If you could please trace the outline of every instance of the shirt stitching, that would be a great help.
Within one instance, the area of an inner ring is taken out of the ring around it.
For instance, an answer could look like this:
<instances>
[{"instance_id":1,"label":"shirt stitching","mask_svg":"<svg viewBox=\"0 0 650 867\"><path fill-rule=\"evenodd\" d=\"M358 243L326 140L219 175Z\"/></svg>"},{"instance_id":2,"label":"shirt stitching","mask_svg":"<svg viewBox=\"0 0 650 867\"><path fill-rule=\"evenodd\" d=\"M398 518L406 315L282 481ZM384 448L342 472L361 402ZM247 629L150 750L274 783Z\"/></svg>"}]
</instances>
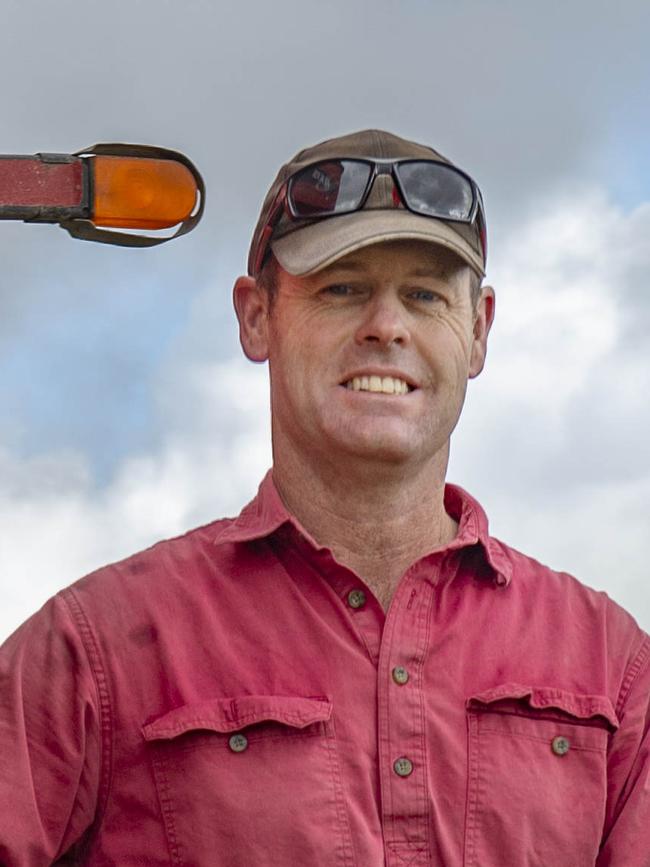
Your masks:
<instances>
[{"instance_id":1,"label":"shirt stitching","mask_svg":"<svg viewBox=\"0 0 650 867\"><path fill-rule=\"evenodd\" d=\"M178 865L182 865L183 861L177 835L174 817L174 806L163 756L156 751L152 759L157 785L161 810L171 862Z\"/></svg>"},{"instance_id":2,"label":"shirt stitching","mask_svg":"<svg viewBox=\"0 0 650 867\"><path fill-rule=\"evenodd\" d=\"M418 666L418 690L420 734L421 750L423 758L423 771L420 781L419 789L421 802L420 814L424 817L425 824L424 829L427 851L432 852L430 830L431 825L426 770L429 766L427 756L426 733L426 719L424 703L424 665L426 653L429 646L431 625L431 613L434 591L430 586L422 590L428 594L428 598L421 603L421 611L419 617L421 624L419 631L422 635L420 646L418 650L419 661Z\"/></svg>"},{"instance_id":3,"label":"shirt stitching","mask_svg":"<svg viewBox=\"0 0 650 867\"><path fill-rule=\"evenodd\" d=\"M281 734L273 734L269 733L265 734L259 732L255 734L246 734L250 743L263 740L284 740L287 738L299 738L314 737L322 735L322 731L319 729L314 730L308 729L303 730L294 729L285 731ZM174 737L184 734L194 734L200 731L209 731L218 736L220 741L227 744L226 736L240 732L239 728L231 731L225 732L212 729L180 729L182 730L161 732L159 737L154 738L154 740L165 739L169 736Z\"/></svg>"},{"instance_id":4,"label":"shirt stitching","mask_svg":"<svg viewBox=\"0 0 650 867\"><path fill-rule=\"evenodd\" d=\"M484 775L484 770L483 749L485 746L485 739L480 738L480 733L478 725L478 719L475 719L476 724L473 730L475 743L474 758L476 771L473 779L475 791L470 856L467 865L469 867L477 862L478 848L478 829L481 825L481 817L486 800L485 795L487 782Z\"/></svg>"},{"instance_id":5,"label":"shirt stitching","mask_svg":"<svg viewBox=\"0 0 650 867\"><path fill-rule=\"evenodd\" d=\"M341 801L339 794L343 795L343 785L338 760L335 736L327 735L326 740L326 746L331 778L333 786L333 792L334 804L338 822L337 826L340 832L340 850L343 856L343 861L346 866L353 867L355 862L351 830L347 811Z\"/></svg>"},{"instance_id":6,"label":"shirt stitching","mask_svg":"<svg viewBox=\"0 0 650 867\"><path fill-rule=\"evenodd\" d=\"M466 824L464 836L464 863L470 867L474 861L476 820L478 805L478 788L479 768L478 763L479 759L478 750L478 721L475 714L469 713L467 721L468 763L466 793Z\"/></svg>"},{"instance_id":7,"label":"shirt stitching","mask_svg":"<svg viewBox=\"0 0 650 867\"><path fill-rule=\"evenodd\" d=\"M112 710L107 678L102 663L98 646L89 622L81 605L72 588L66 588L60 595L77 626L85 650L96 687L99 699L101 741L102 747L99 793L95 832L100 827L108 803L112 780L112 751L113 733Z\"/></svg>"},{"instance_id":8,"label":"shirt stitching","mask_svg":"<svg viewBox=\"0 0 650 867\"><path fill-rule=\"evenodd\" d=\"M429 850L419 847L414 849L413 846L419 844L409 844L389 842L387 845L393 854L405 865L411 865L422 855L426 855ZM406 852L399 851L404 848Z\"/></svg>"},{"instance_id":9,"label":"shirt stitching","mask_svg":"<svg viewBox=\"0 0 650 867\"><path fill-rule=\"evenodd\" d=\"M397 588L387 614L381 639L378 666L378 673L381 684L378 688L378 757L380 765L381 816L384 841L396 837L395 817L393 790L394 780L388 768L390 757L386 752L394 746L391 738L392 714L392 704L388 687L391 656L396 628L396 607L408 590L407 582L401 581Z\"/></svg>"},{"instance_id":10,"label":"shirt stitching","mask_svg":"<svg viewBox=\"0 0 650 867\"><path fill-rule=\"evenodd\" d=\"M623 707L627 700L633 684L643 667L650 659L650 637L644 634L644 639L639 650L626 675L623 681L616 706L616 715L620 718L622 714Z\"/></svg>"},{"instance_id":11,"label":"shirt stitching","mask_svg":"<svg viewBox=\"0 0 650 867\"><path fill-rule=\"evenodd\" d=\"M240 716L232 722L233 728L224 728L231 723L224 723L220 720L213 717L192 717L175 726L159 727L153 726L153 732L158 736L178 733L191 730L191 726L195 725L212 726L225 726L216 730L220 733L228 733L239 730L249 720L261 722L298 723L305 727L318 722L326 721L326 719L319 717L307 720L302 716L289 714L272 718L260 715L266 712L262 711L258 713L252 713Z\"/></svg>"},{"instance_id":12,"label":"shirt stitching","mask_svg":"<svg viewBox=\"0 0 650 867\"><path fill-rule=\"evenodd\" d=\"M490 728L481 725L480 732L496 735L509 740L515 738L529 740L544 744L550 744L548 738L518 732L502 731L498 729ZM599 753L606 753L606 744L604 743L602 747L575 743L572 739L569 731L568 737L572 751L587 751Z\"/></svg>"}]
</instances>

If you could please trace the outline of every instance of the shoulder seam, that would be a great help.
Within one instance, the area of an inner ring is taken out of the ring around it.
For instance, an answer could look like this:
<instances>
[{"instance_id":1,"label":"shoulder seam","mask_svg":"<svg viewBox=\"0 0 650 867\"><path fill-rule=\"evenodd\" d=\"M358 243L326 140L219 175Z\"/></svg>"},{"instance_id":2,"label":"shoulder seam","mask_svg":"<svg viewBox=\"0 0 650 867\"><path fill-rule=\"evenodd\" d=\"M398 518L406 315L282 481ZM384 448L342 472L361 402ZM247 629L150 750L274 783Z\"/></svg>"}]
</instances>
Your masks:
<instances>
[{"instance_id":1,"label":"shoulder seam","mask_svg":"<svg viewBox=\"0 0 650 867\"><path fill-rule=\"evenodd\" d=\"M96 686L99 698L101 743L102 750L98 806L95 822L97 828L101 824L107 805L111 786L112 768L112 750L113 732L112 707L108 682L95 636L83 608L72 587L68 587L61 591L60 595L67 607L77 627L85 649Z\"/></svg>"},{"instance_id":2,"label":"shoulder seam","mask_svg":"<svg viewBox=\"0 0 650 867\"><path fill-rule=\"evenodd\" d=\"M650 660L650 636L644 634L644 638L634 660L630 666L623 681L617 702L615 712L619 718L620 714L631 690L633 684L643 668Z\"/></svg>"}]
</instances>

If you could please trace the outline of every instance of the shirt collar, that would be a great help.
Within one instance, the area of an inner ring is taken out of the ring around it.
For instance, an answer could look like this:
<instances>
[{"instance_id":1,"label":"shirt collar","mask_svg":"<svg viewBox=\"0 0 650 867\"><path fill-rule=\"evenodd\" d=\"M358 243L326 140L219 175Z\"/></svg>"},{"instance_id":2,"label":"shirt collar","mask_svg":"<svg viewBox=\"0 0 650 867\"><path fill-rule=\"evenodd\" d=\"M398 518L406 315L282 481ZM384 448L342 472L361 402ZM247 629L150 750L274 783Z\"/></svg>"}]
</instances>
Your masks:
<instances>
[{"instance_id":1,"label":"shirt collar","mask_svg":"<svg viewBox=\"0 0 650 867\"><path fill-rule=\"evenodd\" d=\"M266 537L274 533L285 524L291 525L317 549L321 547L306 531L286 508L281 499L273 481L272 470L269 470L262 481L254 499L244 507L236 518L221 522L213 538L215 544L248 542ZM444 498L445 507L448 513L459 524L457 535L445 550L450 551L478 546L498 585L506 585L510 583L512 572L511 563L500 543L489 535L488 520L485 512L478 502L459 486L446 483Z\"/></svg>"},{"instance_id":2,"label":"shirt collar","mask_svg":"<svg viewBox=\"0 0 650 867\"><path fill-rule=\"evenodd\" d=\"M478 546L493 574L494 579L499 586L508 586L512 576L512 564L503 546L495 539L489 535L489 527L487 515L481 505L461 487L449 483L445 485L444 502L446 511L458 524L457 537L448 545L447 550L459 549Z\"/></svg>"}]
</instances>

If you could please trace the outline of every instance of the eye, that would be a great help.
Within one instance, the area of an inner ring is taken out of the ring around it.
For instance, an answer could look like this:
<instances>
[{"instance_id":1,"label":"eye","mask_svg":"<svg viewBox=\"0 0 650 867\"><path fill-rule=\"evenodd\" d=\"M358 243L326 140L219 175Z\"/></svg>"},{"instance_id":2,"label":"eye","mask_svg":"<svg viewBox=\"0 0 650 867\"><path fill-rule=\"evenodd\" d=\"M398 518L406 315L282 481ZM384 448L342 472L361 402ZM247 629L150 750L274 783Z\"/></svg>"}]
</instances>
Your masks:
<instances>
[{"instance_id":1,"label":"eye","mask_svg":"<svg viewBox=\"0 0 650 867\"><path fill-rule=\"evenodd\" d=\"M443 301L442 296L434 291L421 289L419 290L415 290L409 293L409 297L415 301L432 302Z\"/></svg>"},{"instance_id":2,"label":"eye","mask_svg":"<svg viewBox=\"0 0 650 867\"><path fill-rule=\"evenodd\" d=\"M339 297L345 297L353 294L354 290L353 287L348 284L333 284L323 288L322 292Z\"/></svg>"}]
</instances>

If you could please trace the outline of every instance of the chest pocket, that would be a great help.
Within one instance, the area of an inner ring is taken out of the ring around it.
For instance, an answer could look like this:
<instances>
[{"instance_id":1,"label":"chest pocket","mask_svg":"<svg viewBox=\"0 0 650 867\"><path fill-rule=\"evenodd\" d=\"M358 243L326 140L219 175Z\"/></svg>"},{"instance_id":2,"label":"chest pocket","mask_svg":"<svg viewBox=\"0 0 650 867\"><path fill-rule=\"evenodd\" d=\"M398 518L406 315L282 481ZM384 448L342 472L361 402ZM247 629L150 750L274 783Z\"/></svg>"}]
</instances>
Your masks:
<instances>
[{"instance_id":1,"label":"chest pocket","mask_svg":"<svg viewBox=\"0 0 650 867\"><path fill-rule=\"evenodd\" d=\"M506 684L470 697L466 702L468 730L468 777L464 867L501 867L505 864L532 867L593 867L598 853L606 804L606 755L609 737L618 727L618 721L608 697L577 694L550 688Z\"/></svg>"},{"instance_id":2,"label":"chest pocket","mask_svg":"<svg viewBox=\"0 0 650 867\"><path fill-rule=\"evenodd\" d=\"M331 703L325 699L288 696L244 696L215 700L179 707L144 725L142 731L151 752L152 763L172 864L191 867L260 867L291 863L330 867L353 867L351 842L339 772Z\"/></svg>"}]
</instances>

